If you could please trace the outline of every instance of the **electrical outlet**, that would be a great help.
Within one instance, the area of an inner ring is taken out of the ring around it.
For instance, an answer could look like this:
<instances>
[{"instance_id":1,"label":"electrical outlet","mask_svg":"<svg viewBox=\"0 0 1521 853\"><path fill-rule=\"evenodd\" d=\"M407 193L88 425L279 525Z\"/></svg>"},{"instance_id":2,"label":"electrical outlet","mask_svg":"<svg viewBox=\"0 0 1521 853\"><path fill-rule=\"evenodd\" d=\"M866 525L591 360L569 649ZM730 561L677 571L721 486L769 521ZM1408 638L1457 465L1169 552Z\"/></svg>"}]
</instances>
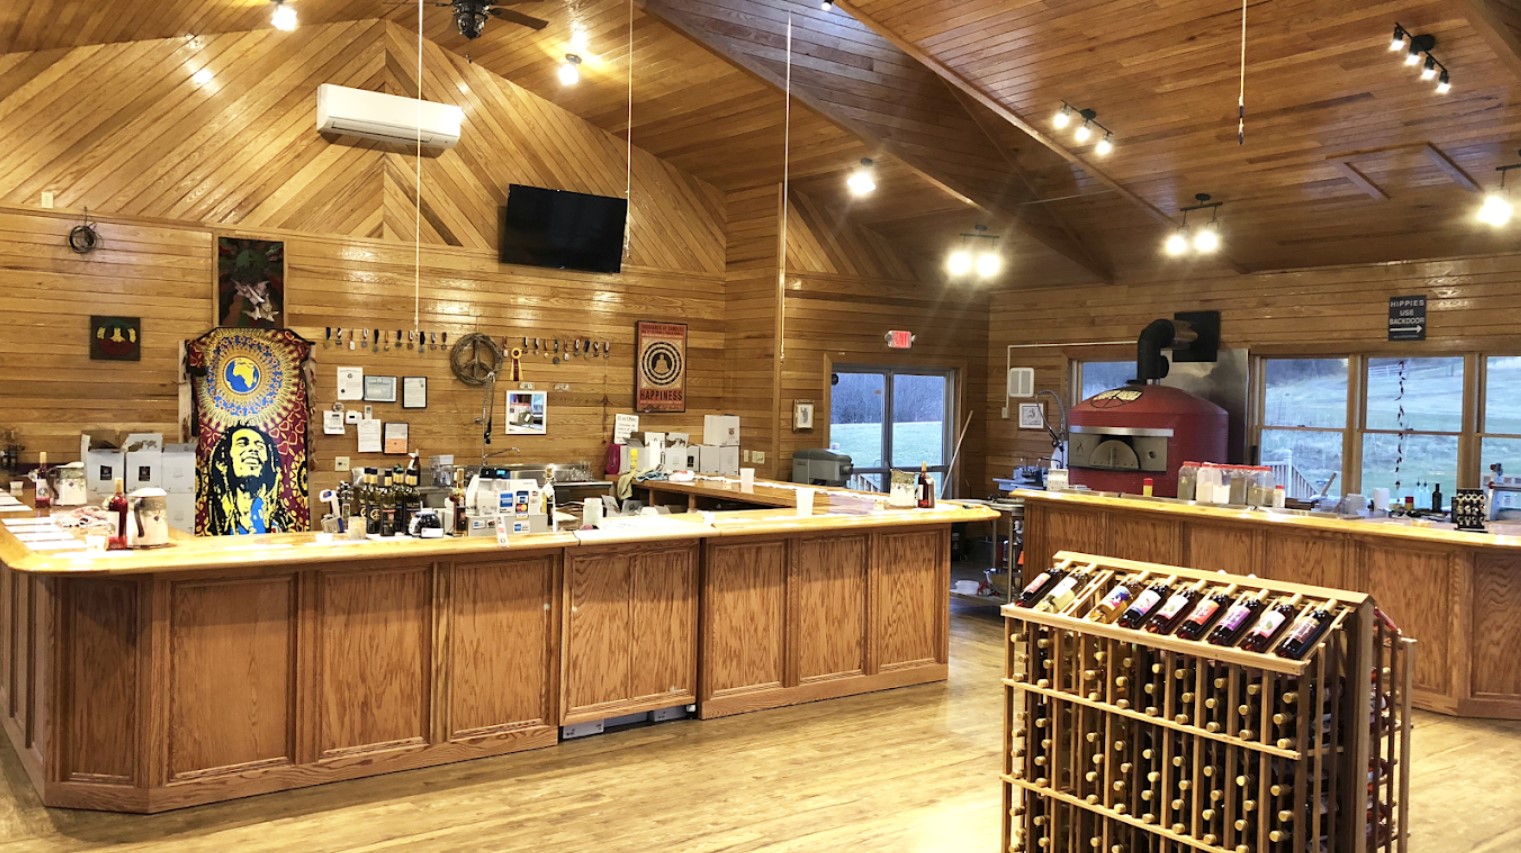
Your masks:
<instances>
[{"instance_id":1,"label":"electrical outlet","mask_svg":"<svg viewBox=\"0 0 1521 853\"><path fill-rule=\"evenodd\" d=\"M752 452L749 450L742 450L741 455L743 462L750 462L751 460Z\"/></svg>"},{"instance_id":2,"label":"electrical outlet","mask_svg":"<svg viewBox=\"0 0 1521 853\"><path fill-rule=\"evenodd\" d=\"M520 390L531 391L536 389L533 383L525 382L519 382L518 384Z\"/></svg>"},{"instance_id":3,"label":"electrical outlet","mask_svg":"<svg viewBox=\"0 0 1521 853\"><path fill-rule=\"evenodd\" d=\"M764 464L765 460L765 452L757 450L752 452L751 457L751 461L755 464Z\"/></svg>"},{"instance_id":4,"label":"electrical outlet","mask_svg":"<svg viewBox=\"0 0 1521 853\"><path fill-rule=\"evenodd\" d=\"M40 206L44 209L52 209L55 205L55 194L51 191L41 191Z\"/></svg>"},{"instance_id":5,"label":"electrical outlet","mask_svg":"<svg viewBox=\"0 0 1521 853\"><path fill-rule=\"evenodd\" d=\"M572 389L569 383L558 383L554 385L554 390L557 392L568 392Z\"/></svg>"},{"instance_id":6,"label":"electrical outlet","mask_svg":"<svg viewBox=\"0 0 1521 853\"><path fill-rule=\"evenodd\" d=\"M334 470L337 472L350 472L350 457L344 456L337 456L334 461Z\"/></svg>"}]
</instances>

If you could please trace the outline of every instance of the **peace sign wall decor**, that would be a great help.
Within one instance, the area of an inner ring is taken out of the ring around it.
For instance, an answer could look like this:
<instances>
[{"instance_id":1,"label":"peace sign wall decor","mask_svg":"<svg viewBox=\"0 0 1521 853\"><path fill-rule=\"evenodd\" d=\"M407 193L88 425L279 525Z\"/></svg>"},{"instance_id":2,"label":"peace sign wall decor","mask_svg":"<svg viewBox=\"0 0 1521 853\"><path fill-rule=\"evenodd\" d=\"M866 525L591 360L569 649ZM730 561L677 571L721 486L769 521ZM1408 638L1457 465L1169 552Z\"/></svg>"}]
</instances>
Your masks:
<instances>
[{"instance_id":1,"label":"peace sign wall decor","mask_svg":"<svg viewBox=\"0 0 1521 853\"><path fill-rule=\"evenodd\" d=\"M687 324L640 321L636 325L635 370L635 409L639 412L666 412L681 413L686 411L685 393L687 364Z\"/></svg>"}]
</instances>

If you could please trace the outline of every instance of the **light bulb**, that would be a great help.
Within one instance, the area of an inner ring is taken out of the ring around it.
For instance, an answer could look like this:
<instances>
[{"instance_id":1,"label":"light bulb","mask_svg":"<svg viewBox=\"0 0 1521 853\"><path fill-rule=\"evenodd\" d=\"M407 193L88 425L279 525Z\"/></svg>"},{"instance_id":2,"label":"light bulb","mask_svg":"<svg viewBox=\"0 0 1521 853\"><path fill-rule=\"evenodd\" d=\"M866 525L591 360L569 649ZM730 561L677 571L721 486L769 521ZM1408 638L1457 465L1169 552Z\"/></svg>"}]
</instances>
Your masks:
<instances>
[{"instance_id":1,"label":"light bulb","mask_svg":"<svg viewBox=\"0 0 1521 853\"><path fill-rule=\"evenodd\" d=\"M821 9L825 11L830 11L833 7L833 0L822 0L821 5Z\"/></svg>"},{"instance_id":2,"label":"light bulb","mask_svg":"<svg viewBox=\"0 0 1521 853\"><path fill-rule=\"evenodd\" d=\"M1002 259L998 254L992 251L986 251L977 256L975 266L977 275L983 279L990 279L996 276L1001 272L1003 264Z\"/></svg>"},{"instance_id":3,"label":"light bulb","mask_svg":"<svg viewBox=\"0 0 1521 853\"><path fill-rule=\"evenodd\" d=\"M1065 104L1052 119L1053 126L1058 129L1064 129L1070 124L1071 118L1068 107Z\"/></svg>"},{"instance_id":4,"label":"light bulb","mask_svg":"<svg viewBox=\"0 0 1521 853\"><path fill-rule=\"evenodd\" d=\"M1164 244L1165 251L1168 255L1176 257L1184 254L1188 251L1189 245L1189 241L1185 232L1180 229L1169 236Z\"/></svg>"},{"instance_id":5,"label":"light bulb","mask_svg":"<svg viewBox=\"0 0 1521 853\"><path fill-rule=\"evenodd\" d=\"M298 13L294 8L278 0L275 9L272 14L271 23L276 29L287 32L295 30L298 25Z\"/></svg>"},{"instance_id":6,"label":"light bulb","mask_svg":"<svg viewBox=\"0 0 1521 853\"><path fill-rule=\"evenodd\" d=\"M1404 35L1402 31L1396 30L1395 34L1390 44L1390 51L1398 51L1404 47Z\"/></svg>"},{"instance_id":7,"label":"light bulb","mask_svg":"<svg viewBox=\"0 0 1521 853\"><path fill-rule=\"evenodd\" d=\"M1513 206L1502 193L1497 192L1487 195L1477 214L1478 221L1493 227L1498 227L1506 225L1513 215Z\"/></svg>"},{"instance_id":8,"label":"light bulb","mask_svg":"<svg viewBox=\"0 0 1521 853\"><path fill-rule=\"evenodd\" d=\"M1420 74L1420 79L1424 81L1429 81L1437 78L1437 70L1434 58L1428 56L1425 65Z\"/></svg>"},{"instance_id":9,"label":"light bulb","mask_svg":"<svg viewBox=\"0 0 1521 853\"><path fill-rule=\"evenodd\" d=\"M1201 253L1208 254L1217 251L1221 245L1221 237L1217 228L1212 224L1204 227L1195 235L1193 243L1195 250Z\"/></svg>"},{"instance_id":10,"label":"light bulb","mask_svg":"<svg viewBox=\"0 0 1521 853\"><path fill-rule=\"evenodd\" d=\"M1106 136L1098 141L1095 146L1095 154L1101 157L1106 156L1111 153L1114 147L1110 136L1106 134Z\"/></svg>"},{"instance_id":11,"label":"light bulb","mask_svg":"<svg viewBox=\"0 0 1521 853\"><path fill-rule=\"evenodd\" d=\"M947 271L953 277L962 277L971 272L974 266L973 255L967 249L957 249L950 254L947 260Z\"/></svg>"},{"instance_id":12,"label":"light bulb","mask_svg":"<svg viewBox=\"0 0 1521 853\"><path fill-rule=\"evenodd\" d=\"M1436 94L1448 94L1451 90L1450 79L1448 73L1444 70L1441 74L1436 89Z\"/></svg>"},{"instance_id":13,"label":"light bulb","mask_svg":"<svg viewBox=\"0 0 1521 853\"><path fill-rule=\"evenodd\" d=\"M197 86L204 86L210 83L214 77L213 72L206 68L202 68L194 73L191 78L192 82Z\"/></svg>"},{"instance_id":14,"label":"light bulb","mask_svg":"<svg viewBox=\"0 0 1521 853\"><path fill-rule=\"evenodd\" d=\"M572 86L577 84L580 78L579 67L580 60L578 56L572 55L567 55L564 62L558 67L557 76L562 86Z\"/></svg>"},{"instance_id":15,"label":"light bulb","mask_svg":"<svg viewBox=\"0 0 1521 853\"><path fill-rule=\"evenodd\" d=\"M1074 131L1074 137L1077 142L1084 143L1088 141L1092 134L1092 130L1087 122L1086 122Z\"/></svg>"},{"instance_id":16,"label":"light bulb","mask_svg":"<svg viewBox=\"0 0 1521 853\"><path fill-rule=\"evenodd\" d=\"M1412 45L1406 56L1404 64L1408 66L1414 66L1420 61L1420 52Z\"/></svg>"},{"instance_id":17,"label":"light bulb","mask_svg":"<svg viewBox=\"0 0 1521 853\"><path fill-rule=\"evenodd\" d=\"M869 168L860 168L853 172L847 179L847 186L852 195L859 197L868 195L874 191L877 185Z\"/></svg>"},{"instance_id":18,"label":"light bulb","mask_svg":"<svg viewBox=\"0 0 1521 853\"><path fill-rule=\"evenodd\" d=\"M589 49L589 36L586 30L580 25L573 25L572 32L569 42L572 49L578 53L585 52Z\"/></svg>"}]
</instances>

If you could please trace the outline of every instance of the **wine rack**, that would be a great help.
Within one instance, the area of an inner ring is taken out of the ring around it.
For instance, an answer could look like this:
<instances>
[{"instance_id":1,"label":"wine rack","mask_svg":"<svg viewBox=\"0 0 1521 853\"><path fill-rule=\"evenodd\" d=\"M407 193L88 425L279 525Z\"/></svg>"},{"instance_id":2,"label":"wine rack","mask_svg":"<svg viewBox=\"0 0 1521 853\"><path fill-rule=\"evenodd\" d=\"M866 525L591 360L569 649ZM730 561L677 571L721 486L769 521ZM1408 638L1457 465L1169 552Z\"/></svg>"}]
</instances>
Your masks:
<instances>
[{"instance_id":1,"label":"wine rack","mask_svg":"<svg viewBox=\"0 0 1521 853\"><path fill-rule=\"evenodd\" d=\"M1013 853L1140 853L1197 850L1221 853L1360 853L1407 850L1411 659L1414 644L1362 593L1074 553L1056 554L1051 574L1003 610L1009 642L1005 678L1004 849ZM1214 594L1216 604L1195 640L1175 632ZM1176 594L1170 623L1146 629ZM1248 613L1244 620L1228 613L1239 601Z\"/></svg>"}]
</instances>

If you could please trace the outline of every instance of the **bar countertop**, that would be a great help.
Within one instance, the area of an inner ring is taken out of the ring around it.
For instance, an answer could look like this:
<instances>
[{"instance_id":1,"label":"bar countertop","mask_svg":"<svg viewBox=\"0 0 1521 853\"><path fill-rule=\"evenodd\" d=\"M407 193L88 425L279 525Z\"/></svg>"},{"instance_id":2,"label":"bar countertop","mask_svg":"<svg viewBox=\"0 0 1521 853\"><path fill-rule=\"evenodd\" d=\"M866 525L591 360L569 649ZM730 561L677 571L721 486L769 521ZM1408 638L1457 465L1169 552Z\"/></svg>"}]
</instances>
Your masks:
<instances>
[{"instance_id":1,"label":"bar countertop","mask_svg":"<svg viewBox=\"0 0 1521 853\"><path fill-rule=\"evenodd\" d=\"M1458 531L1451 523L1416 522L1402 519L1361 519L1266 508L1208 505L1158 498L1089 493L1078 491L1043 491L1017 490L1010 493L1013 497L1052 504L1191 518L1205 520L1262 523L1315 531L1487 549L1521 550L1521 523L1488 522L1491 532Z\"/></svg>"}]
</instances>

